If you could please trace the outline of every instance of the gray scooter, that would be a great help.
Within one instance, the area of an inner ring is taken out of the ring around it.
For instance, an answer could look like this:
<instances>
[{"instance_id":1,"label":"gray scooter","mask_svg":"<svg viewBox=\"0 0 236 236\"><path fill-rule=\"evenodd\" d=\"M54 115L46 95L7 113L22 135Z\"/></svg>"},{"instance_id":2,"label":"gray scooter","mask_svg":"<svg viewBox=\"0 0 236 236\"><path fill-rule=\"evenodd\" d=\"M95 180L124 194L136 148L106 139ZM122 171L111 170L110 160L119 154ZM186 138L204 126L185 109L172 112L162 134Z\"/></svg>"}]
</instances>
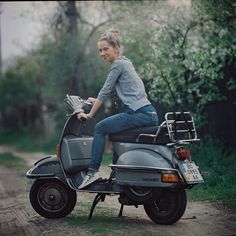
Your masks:
<instances>
[{"instance_id":1,"label":"gray scooter","mask_svg":"<svg viewBox=\"0 0 236 236\"><path fill-rule=\"evenodd\" d=\"M61 136L57 154L44 157L40 160L27 172L26 176L31 179L36 179L31 187L29 196L31 204L35 211L42 216L48 218L59 218L64 217L72 211L77 201L77 193L87 192L96 194L89 215L90 220L97 202L105 200L106 195L119 195L118 199L121 205L119 215L121 217L124 205L132 205L137 207L142 204L146 213L151 220L158 224L172 224L179 220L185 212L187 201L185 189L191 188L195 185L204 181L197 166L191 159L190 151L191 145L198 141L194 122L192 117L189 112L172 112L166 113L164 122L158 127L146 127L128 130L120 133L110 135L109 138L113 146L113 161L110 165L111 171L110 177L106 179L100 179L81 190L78 189L88 169L91 157L91 146L93 139L93 131L95 124L94 119L79 122L76 115L82 108L87 112L91 109L92 105L79 97L67 95L66 102L73 111L70 115L66 122Z\"/></svg>"}]
</instances>

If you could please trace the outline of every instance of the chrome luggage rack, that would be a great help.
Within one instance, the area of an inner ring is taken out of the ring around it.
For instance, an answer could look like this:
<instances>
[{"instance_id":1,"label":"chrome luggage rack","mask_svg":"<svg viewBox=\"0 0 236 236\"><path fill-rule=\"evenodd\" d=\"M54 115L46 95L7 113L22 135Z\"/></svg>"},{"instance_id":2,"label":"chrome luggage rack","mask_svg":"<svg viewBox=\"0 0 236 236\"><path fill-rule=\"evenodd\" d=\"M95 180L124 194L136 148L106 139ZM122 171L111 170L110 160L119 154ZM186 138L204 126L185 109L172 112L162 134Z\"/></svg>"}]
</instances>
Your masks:
<instances>
[{"instance_id":1,"label":"chrome luggage rack","mask_svg":"<svg viewBox=\"0 0 236 236\"><path fill-rule=\"evenodd\" d=\"M169 136L172 142L180 141L183 142L192 142L199 141L199 139L197 139L197 134L194 121L192 116L191 116L190 112L169 112L165 114L166 123Z\"/></svg>"},{"instance_id":2,"label":"chrome luggage rack","mask_svg":"<svg viewBox=\"0 0 236 236\"><path fill-rule=\"evenodd\" d=\"M169 112L165 114L165 120L159 127L156 133L157 134L140 134L137 139L137 142L140 142L142 138L148 137L153 139L152 143L156 143L158 136L163 128L167 128L169 138L171 142L171 143L166 144L169 146L173 145L177 143L191 143L201 140L197 138L197 134L194 121L192 116L191 116L190 112Z\"/></svg>"}]
</instances>

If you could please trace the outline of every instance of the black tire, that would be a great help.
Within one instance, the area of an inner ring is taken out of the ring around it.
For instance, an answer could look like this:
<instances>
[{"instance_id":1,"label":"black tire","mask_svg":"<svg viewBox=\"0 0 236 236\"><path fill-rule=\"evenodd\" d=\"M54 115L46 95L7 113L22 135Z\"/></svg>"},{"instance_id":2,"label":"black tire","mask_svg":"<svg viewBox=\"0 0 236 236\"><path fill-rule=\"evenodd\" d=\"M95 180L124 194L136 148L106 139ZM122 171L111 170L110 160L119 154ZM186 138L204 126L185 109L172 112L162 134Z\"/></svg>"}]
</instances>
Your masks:
<instances>
[{"instance_id":1,"label":"black tire","mask_svg":"<svg viewBox=\"0 0 236 236\"><path fill-rule=\"evenodd\" d=\"M168 225L173 224L179 220L181 218L185 211L187 203L186 192L182 189L177 191L167 190L163 190L162 194L156 199L150 203L144 205L144 208L146 213L152 221L158 224Z\"/></svg>"},{"instance_id":2,"label":"black tire","mask_svg":"<svg viewBox=\"0 0 236 236\"><path fill-rule=\"evenodd\" d=\"M30 194L29 195L31 204L35 211L42 216L46 218L61 218L67 215L73 210L76 203L77 198L76 191L71 189L59 180L55 179L37 179L33 184L30 190Z\"/></svg>"}]
</instances>

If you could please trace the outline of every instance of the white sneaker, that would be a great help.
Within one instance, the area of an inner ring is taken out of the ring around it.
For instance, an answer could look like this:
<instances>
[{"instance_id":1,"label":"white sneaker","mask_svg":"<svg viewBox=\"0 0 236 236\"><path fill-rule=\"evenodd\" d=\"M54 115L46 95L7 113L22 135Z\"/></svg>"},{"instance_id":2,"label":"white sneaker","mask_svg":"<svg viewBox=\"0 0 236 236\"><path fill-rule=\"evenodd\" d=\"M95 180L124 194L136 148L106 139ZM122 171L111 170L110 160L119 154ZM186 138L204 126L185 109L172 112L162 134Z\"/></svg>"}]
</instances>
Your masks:
<instances>
[{"instance_id":1,"label":"white sneaker","mask_svg":"<svg viewBox=\"0 0 236 236\"><path fill-rule=\"evenodd\" d=\"M91 184L97 180L102 178L101 177L101 176L99 171L90 171L92 172L88 172L88 173L84 178L82 184L77 188L81 189Z\"/></svg>"}]
</instances>

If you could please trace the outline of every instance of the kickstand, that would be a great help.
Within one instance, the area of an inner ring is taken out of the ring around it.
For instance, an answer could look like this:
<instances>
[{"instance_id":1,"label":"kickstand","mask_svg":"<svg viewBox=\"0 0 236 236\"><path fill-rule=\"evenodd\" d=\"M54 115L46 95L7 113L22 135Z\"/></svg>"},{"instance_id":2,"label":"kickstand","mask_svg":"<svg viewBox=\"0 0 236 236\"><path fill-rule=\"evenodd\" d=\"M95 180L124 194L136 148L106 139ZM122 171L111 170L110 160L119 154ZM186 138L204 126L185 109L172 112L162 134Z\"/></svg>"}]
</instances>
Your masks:
<instances>
[{"instance_id":1,"label":"kickstand","mask_svg":"<svg viewBox=\"0 0 236 236\"><path fill-rule=\"evenodd\" d=\"M88 219L89 221L92 217L93 213L95 207L100 200L102 201L106 200L105 199L106 194L104 193L98 193L95 197L92 205Z\"/></svg>"},{"instance_id":2,"label":"kickstand","mask_svg":"<svg viewBox=\"0 0 236 236\"><path fill-rule=\"evenodd\" d=\"M122 217L123 210L124 206L124 204L121 204L121 205L118 217Z\"/></svg>"}]
</instances>

